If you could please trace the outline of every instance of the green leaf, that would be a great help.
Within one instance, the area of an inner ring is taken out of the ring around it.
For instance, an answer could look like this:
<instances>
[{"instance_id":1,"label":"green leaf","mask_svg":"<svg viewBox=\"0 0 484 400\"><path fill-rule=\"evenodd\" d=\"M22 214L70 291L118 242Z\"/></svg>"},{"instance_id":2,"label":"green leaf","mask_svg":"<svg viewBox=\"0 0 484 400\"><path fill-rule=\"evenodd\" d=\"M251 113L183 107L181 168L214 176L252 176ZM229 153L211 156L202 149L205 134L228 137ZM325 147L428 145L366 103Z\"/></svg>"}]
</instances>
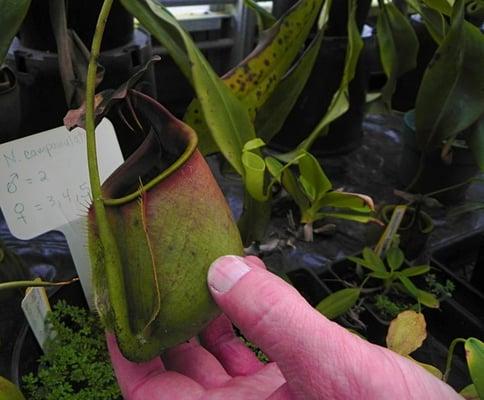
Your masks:
<instances>
[{"instance_id":1,"label":"green leaf","mask_svg":"<svg viewBox=\"0 0 484 400\"><path fill-rule=\"evenodd\" d=\"M309 153L305 153L299 159L298 163L300 174L300 180L304 187L311 201L315 201L321 198L328 191L332 188L332 184L327 177L317 159Z\"/></svg>"},{"instance_id":2,"label":"green leaf","mask_svg":"<svg viewBox=\"0 0 484 400\"><path fill-rule=\"evenodd\" d=\"M420 14L425 25L427 30L432 37L436 43L440 45L444 38L448 29L448 24L444 16L438 11L434 9L428 7L422 3L422 0L407 0L408 4L418 13Z\"/></svg>"},{"instance_id":3,"label":"green leaf","mask_svg":"<svg viewBox=\"0 0 484 400\"><path fill-rule=\"evenodd\" d=\"M370 263L363 259L359 257L353 256L347 256L346 258L354 263L365 267L373 271L376 271L375 267Z\"/></svg>"},{"instance_id":4,"label":"green leaf","mask_svg":"<svg viewBox=\"0 0 484 400\"><path fill-rule=\"evenodd\" d=\"M30 6L30 0L0 0L0 66L2 65L13 38L17 33L20 27L20 25L24 19Z\"/></svg>"},{"instance_id":5,"label":"green leaf","mask_svg":"<svg viewBox=\"0 0 484 400\"><path fill-rule=\"evenodd\" d=\"M422 265L418 266L415 266L407 268L401 271L400 273L402 276L411 277L421 275L426 273L430 270L430 266L428 265Z\"/></svg>"},{"instance_id":6,"label":"green leaf","mask_svg":"<svg viewBox=\"0 0 484 400\"><path fill-rule=\"evenodd\" d=\"M12 40L17 33L22 22L30 6L31 0L0 0L0 27L1 31L0 38L0 66L2 65Z\"/></svg>"},{"instance_id":7,"label":"green leaf","mask_svg":"<svg viewBox=\"0 0 484 400\"><path fill-rule=\"evenodd\" d=\"M399 269L403 264L405 260L404 253L398 247L394 246L387 251L386 258L387 262L393 272Z\"/></svg>"},{"instance_id":8,"label":"green leaf","mask_svg":"<svg viewBox=\"0 0 484 400\"><path fill-rule=\"evenodd\" d=\"M445 15L450 16L452 12L452 7L450 3L446 0L423 0L424 3L429 7Z\"/></svg>"},{"instance_id":9,"label":"green leaf","mask_svg":"<svg viewBox=\"0 0 484 400\"><path fill-rule=\"evenodd\" d=\"M320 30L316 35L302 55L295 64L281 80L270 97L261 107L258 111L255 118L255 124L257 135L268 142L279 132L302 91L313 69L324 35L323 30Z\"/></svg>"},{"instance_id":10,"label":"green leaf","mask_svg":"<svg viewBox=\"0 0 484 400\"><path fill-rule=\"evenodd\" d=\"M387 348L403 356L407 356L420 347L427 336L426 326L426 322L423 314L411 310L407 310L398 314L398 315L390 324L386 339Z\"/></svg>"},{"instance_id":11,"label":"green leaf","mask_svg":"<svg viewBox=\"0 0 484 400\"><path fill-rule=\"evenodd\" d=\"M472 384L471 384L467 386L460 391L459 394L465 398L463 399L470 400L478 400L481 398L477 392L475 386Z\"/></svg>"},{"instance_id":12,"label":"green leaf","mask_svg":"<svg viewBox=\"0 0 484 400\"><path fill-rule=\"evenodd\" d=\"M361 290L358 288L346 288L333 293L322 300L315 308L325 316L329 319L333 319L343 314L355 305L360 295Z\"/></svg>"},{"instance_id":13,"label":"green leaf","mask_svg":"<svg viewBox=\"0 0 484 400\"><path fill-rule=\"evenodd\" d=\"M469 147L472 152L476 162L482 172L484 172L484 116L481 116L472 126L470 129L468 143Z\"/></svg>"},{"instance_id":14,"label":"green leaf","mask_svg":"<svg viewBox=\"0 0 484 400\"><path fill-rule=\"evenodd\" d=\"M263 158L257 154L249 151L244 151L242 155L242 161L245 172L244 184L246 189L254 199L261 202L267 200L268 196L265 190L265 169L266 165Z\"/></svg>"},{"instance_id":15,"label":"green leaf","mask_svg":"<svg viewBox=\"0 0 484 400\"><path fill-rule=\"evenodd\" d=\"M425 305L426 307L433 308L438 308L439 306L439 302L435 295L429 292L418 289L417 292L417 298L421 304Z\"/></svg>"},{"instance_id":16,"label":"green leaf","mask_svg":"<svg viewBox=\"0 0 484 400\"><path fill-rule=\"evenodd\" d=\"M391 277L391 273L386 271L375 271L377 272L373 272L369 273L369 276L379 279L383 279L383 280L387 279Z\"/></svg>"},{"instance_id":17,"label":"green leaf","mask_svg":"<svg viewBox=\"0 0 484 400\"><path fill-rule=\"evenodd\" d=\"M355 211L362 212L368 212L373 211L374 207L372 199L368 196L360 194L335 191L332 191L325 194L318 202L318 208L324 207L343 208L347 208Z\"/></svg>"},{"instance_id":18,"label":"green leaf","mask_svg":"<svg viewBox=\"0 0 484 400\"><path fill-rule=\"evenodd\" d=\"M290 169L287 168L283 170L281 182L286 191L289 193L298 206L302 215L310 207L310 203L308 199L303 191L296 178Z\"/></svg>"},{"instance_id":19,"label":"green leaf","mask_svg":"<svg viewBox=\"0 0 484 400\"><path fill-rule=\"evenodd\" d=\"M273 26L277 22L276 18L269 12L259 5L256 1L252 0L244 0L244 4L255 12L256 15L259 34Z\"/></svg>"},{"instance_id":20,"label":"green leaf","mask_svg":"<svg viewBox=\"0 0 484 400\"><path fill-rule=\"evenodd\" d=\"M379 220L366 214L349 213L335 212L316 212L314 220L319 220L328 217L347 220L360 223L364 223L364 224L372 222L381 224Z\"/></svg>"},{"instance_id":21,"label":"green leaf","mask_svg":"<svg viewBox=\"0 0 484 400\"><path fill-rule=\"evenodd\" d=\"M300 52L321 8L322 0L299 0L297 4L292 8L268 30L263 32L256 48L238 65L222 77L224 83L247 108L251 119L254 120L257 111L269 98L282 78L287 72ZM218 151L218 147L214 144L206 127L207 119L200 116L198 101L194 100L188 109L184 120L196 130L200 137L200 149L205 154Z\"/></svg>"},{"instance_id":22,"label":"green leaf","mask_svg":"<svg viewBox=\"0 0 484 400\"><path fill-rule=\"evenodd\" d=\"M265 146L265 142L261 139L260 138L256 138L247 142L243 147L243 151L250 151L258 149Z\"/></svg>"},{"instance_id":23,"label":"green leaf","mask_svg":"<svg viewBox=\"0 0 484 400\"><path fill-rule=\"evenodd\" d=\"M386 272L387 272L385 265L381 258L377 255L375 251L368 247L363 248L363 257L367 263L369 263L373 265L375 271Z\"/></svg>"},{"instance_id":24,"label":"green leaf","mask_svg":"<svg viewBox=\"0 0 484 400\"><path fill-rule=\"evenodd\" d=\"M481 399L484 398L484 343L476 338L470 338L465 341L465 347L467 363L472 380L476 390L479 395Z\"/></svg>"},{"instance_id":25,"label":"green leaf","mask_svg":"<svg viewBox=\"0 0 484 400\"><path fill-rule=\"evenodd\" d=\"M395 90L397 78L416 67L416 63L419 44L415 32L407 18L403 15L393 3L380 4L377 22L377 36L380 52L380 57L383 69L388 80L382 90L382 98L387 107L391 109L391 98Z\"/></svg>"},{"instance_id":26,"label":"green leaf","mask_svg":"<svg viewBox=\"0 0 484 400\"><path fill-rule=\"evenodd\" d=\"M201 105L201 113L197 118L206 120L212 137L220 150L233 167L239 174L243 176L242 153L243 145L256 136L246 108L233 94L215 73L192 39L162 4L154 0L121 0L122 4L149 30L168 51L187 78L191 81Z\"/></svg>"},{"instance_id":27,"label":"green leaf","mask_svg":"<svg viewBox=\"0 0 484 400\"><path fill-rule=\"evenodd\" d=\"M298 146L298 149L308 150L319 136L325 133L331 123L345 113L349 107L349 85L354 78L359 56L363 47L363 41L357 26L355 17L356 9L356 0L348 0L348 6L349 12L347 29L348 33L348 43L346 51L344 71L339 88L333 96L332 100L325 114L321 120L316 126L308 137Z\"/></svg>"},{"instance_id":28,"label":"green leaf","mask_svg":"<svg viewBox=\"0 0 484 400\"><path fill-rule=\"evenodd\" d=\"M444 140L451 139L477 121L484 111L484 75L481 70L484 63L484 38L479 29L464 20L463 1L457 0L454 6L454 12L450 29L446 37L437 50L423 77L416 101L416 128L417 142L421 150L426 151L440 147Z\"/></svg>"},{"instance_id":29,"label":"green leaf","mask_svg":"<svg viewBox=\"0 0 484 400\"><path fill-rule=\"evenodd\" d=\"M397 275L403 285L410 295L417 299L418 299L418 291L419 289L412 283L410 279L400 274Z\"/></svg>"}]
</instances>

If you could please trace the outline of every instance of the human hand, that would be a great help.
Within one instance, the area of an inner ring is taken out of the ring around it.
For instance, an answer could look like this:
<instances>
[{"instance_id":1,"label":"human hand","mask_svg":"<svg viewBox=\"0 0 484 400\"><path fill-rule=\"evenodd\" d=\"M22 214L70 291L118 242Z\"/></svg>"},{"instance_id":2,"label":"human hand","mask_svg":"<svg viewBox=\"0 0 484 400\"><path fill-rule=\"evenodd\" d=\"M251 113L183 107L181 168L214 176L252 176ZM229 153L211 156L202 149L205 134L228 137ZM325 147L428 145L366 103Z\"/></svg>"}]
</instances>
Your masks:
<instances>
[{"instance_id":1,"label":"human hand","mask_svg":"<svg viewBox=\"0 0 484 400\"><path fill-rule=\"evenodd\" d=\"M167 351L159 358L139 364L128 361L120 353L113 335L107 337L112 362L125 400L206 400L227 399L231 400L362 399L456 399L461 398L453 389L414 363L387 349L369 343L327 319L309 305L293 287L264 269L263 263L257 258L228 256L217 259L208 272L208 283L212 296L225 314L213 321L200 336L200 344L194 339ZM264 365L234 334L230 320L239 328L246 337L263 350L273 362Z\"/></svg>"}]
</instances>

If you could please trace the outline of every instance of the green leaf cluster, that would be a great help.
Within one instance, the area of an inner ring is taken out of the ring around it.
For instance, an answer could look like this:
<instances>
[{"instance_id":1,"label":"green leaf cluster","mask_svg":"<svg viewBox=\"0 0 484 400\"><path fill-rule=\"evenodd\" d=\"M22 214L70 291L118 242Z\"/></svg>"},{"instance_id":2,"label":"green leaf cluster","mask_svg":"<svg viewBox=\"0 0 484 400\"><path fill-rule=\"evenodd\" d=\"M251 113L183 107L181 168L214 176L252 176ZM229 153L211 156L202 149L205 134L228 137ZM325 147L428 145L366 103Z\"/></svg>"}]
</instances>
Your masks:
<instances>
[{"instance_id":1,"label":"green leaf cluster","mask_svg":"<svg viewBox=\"0 0 484 400\"><path fill-rule=\"evenodd\" d=\"M284 164L272 156L263 157L258 150L266 144L258 138L246 143L243 150L242 159L245 171L247 189L252 196L259 201L268 200L273 185L279 183L289 194L300 209L301 217L301 223L306 224L328 217L332 217L364 223L376 220L371 215L373 208L373 202L368 196L334 190L332 184L326 175L317 159L308 152L303 151L289 162ZM292 166L297 166L298 171L297 175L293 170Z\"/></svg>"},{"instance_id":2,"label":"green leaf cluster","mask_svg":"<svg viewBox=\"0 0 484 400\"><path fill-rule=\"evenodd\" d=\"M382 280L386 291L395 286L397 281L402 285L406 292L420 303L431 308L438 308L439 302L434 294L420 289L414 284L410 278L426 274L430 269L429 265L410 266L402 269L405 264L405 258L403 253L398 247L394 246L387 251L385 259L382 259L375 251L368 247L363 248L363 257L348 256L348 259L358 265L363 267L368 270L367 275L369 277Z\"/></svg>"},{"instance_id":3,"label":"green leaf cluster","mask_svg":"<svg viewBox=\"0 0 484 400\"><path fill-rule=\"evenodd\" d=\"M27 398L39 400L118 400L122 397L111 364L106 345L104 331L100 324L97 316L91 314L85 309L69 305L62 301L55 305L53 310L48 316L48 323L56 335L47 341L45 354L41 356L38 373L24 376L22 388Z\"/></svg>"}]
</instances>

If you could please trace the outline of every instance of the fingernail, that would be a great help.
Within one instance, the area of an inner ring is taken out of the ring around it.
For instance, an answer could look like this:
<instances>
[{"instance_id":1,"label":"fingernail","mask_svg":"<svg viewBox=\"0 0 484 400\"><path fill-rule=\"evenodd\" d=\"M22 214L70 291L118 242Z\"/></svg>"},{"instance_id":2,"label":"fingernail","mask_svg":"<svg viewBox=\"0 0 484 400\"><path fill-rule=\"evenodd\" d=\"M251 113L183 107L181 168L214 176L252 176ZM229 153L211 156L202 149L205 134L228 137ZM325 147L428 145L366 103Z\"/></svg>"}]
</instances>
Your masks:
<instances>
[{"instance_id":1,"label":"fingernail","mask_svg":"<svg viewBox=\"0 0 484 400\"><path fill-rule=\"evenodd\" d=\"M208 274L208 285L214 290L220 293L224 293L229 291L246 273L250 271L250 268L244 263L242 258L237 256L224 256L217 259L210 267Z\"/></svg>"}]
</instances>

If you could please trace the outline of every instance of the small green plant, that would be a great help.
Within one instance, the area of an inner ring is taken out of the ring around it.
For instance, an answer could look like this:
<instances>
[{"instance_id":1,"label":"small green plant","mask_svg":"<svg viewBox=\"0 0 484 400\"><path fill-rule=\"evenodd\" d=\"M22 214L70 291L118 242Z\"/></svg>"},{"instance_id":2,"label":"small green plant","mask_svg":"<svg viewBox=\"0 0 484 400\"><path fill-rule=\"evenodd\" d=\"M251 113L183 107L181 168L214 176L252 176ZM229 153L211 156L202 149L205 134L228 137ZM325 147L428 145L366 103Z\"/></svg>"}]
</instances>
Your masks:
<instances>
[{"instance_id":1,"label":"small green plant","mask_svg":"<svg viewBox=\"0 0 484 400\"><path fill-rule=\"evenodd\" d=\"M404 253L397 247L393 246L388 251L384 258L380 257L375 251L368 247L363 248L363 258L351 256L347 258L352 261L358 266L363 267L372 272L367 273L362 285L363 286L369 278L375 278L382 281L384 294L388 293L391 289L398 289L401 287L396 283L400 283L405 292L414 298L420 303L431 308L438 308L439 302L433 293L419 289L410 278L417 276L426 274L430 269L430 265L424 265L412 266L402 269L405 263Z\"/></svg>"},{"instance_id":2,"label":"small green plant","mask_svg":"<svg viewBox=\"0 0 484 400\"><path fill-rule=\"evenodd\" d=\"M375 306L379 313L386 318L394 318L400 313L404 311L412 308L412 304L407 304L396 301L391 300L387 295L381 294L375 295Z\"/></svg>"},{"instance_id":3,"label":"small green plant","mask_svg":"<svg viewBox=\"0 0 484 400\"><path fill-rule=\"evenodd\" d=\"M52 399L75 400L114 400L121 399L121 394L110 361L105 340L104 331L99 322L99 318L84 309L69 305L62 301L55 305L53 310L47 318L55 334L53 338L47 341L45 354L41 356L38 373L24 376L22 388L28 399L45 400Z\"/></svg>"},{"instance_id":4,"label":"small green plant","mask_svg":"<svg viewBox=\"0 0 484 400\"><path fill-rule=\"evenodd\" d=\"M357 272L362 278L362 283L358 285L353 285L347 282L344 284L351 286L337 291L326 297L315 308L328 318L333 319L348 312L360 299L360 305L370 297L372 302L383 317L393 317L403 311L411 309L420 310L421 304L430 308L439 308L439 301L435 294L418 288L410 278L421 275L427 274L430 269L429 265L408 266L402 269L405 264L405 255L397 245L393 245L387 252L385 257L379 256L375 251L368 247L363 248L362 258L351 256L347 258L356 264ZM377 285L370 288L364 287L371 278L381 281L381 285ZM402 294L407 295L417 300L417 304L409 304L401 298ZM447 283L438 289L442 291L444 287L450 291L451 284ZM436 282L432 288L438 288Z\"/></svg>"},{"instance_id":5,"label":"small green plant","mask_svg":"<svg viewBox=\"0 0 484 400\"><path fill-rule=\"evenodd\" d=\"M452 295L455 289L455 284L451 280L447 279L444 284L438 281L436 275L430 273L425 276L425 280L430 292L434 293L438 298L448 298L452 297Z\"/></svg>"},{"instance_id":6,"label":"small green plant","mask_svg":"<svg viewBox=\"0 0 484 400\"><path fill-rule=\"evenodd\" d=\"M372 199L364 194L350 193L334 190L333 186L316 158L306 151L302 151L292 160L285 164L270 156L263 158L260 154L255 152L265 145L261 139L254 139L245 145L242 157L242 161L245 169L247 189L254 198L260 201L265 201L271 194L272 185L279 183L286 190L298 206L301 215L300 220L304 227L304 236L306 241L313 241L313 223L327 217L332 217L365 223L377 220L371 215L374 208ZM295 175L291 167L297 164L299 175ZM266 183L269 178L269 184Z\"/></svg>"}]
</instances>

